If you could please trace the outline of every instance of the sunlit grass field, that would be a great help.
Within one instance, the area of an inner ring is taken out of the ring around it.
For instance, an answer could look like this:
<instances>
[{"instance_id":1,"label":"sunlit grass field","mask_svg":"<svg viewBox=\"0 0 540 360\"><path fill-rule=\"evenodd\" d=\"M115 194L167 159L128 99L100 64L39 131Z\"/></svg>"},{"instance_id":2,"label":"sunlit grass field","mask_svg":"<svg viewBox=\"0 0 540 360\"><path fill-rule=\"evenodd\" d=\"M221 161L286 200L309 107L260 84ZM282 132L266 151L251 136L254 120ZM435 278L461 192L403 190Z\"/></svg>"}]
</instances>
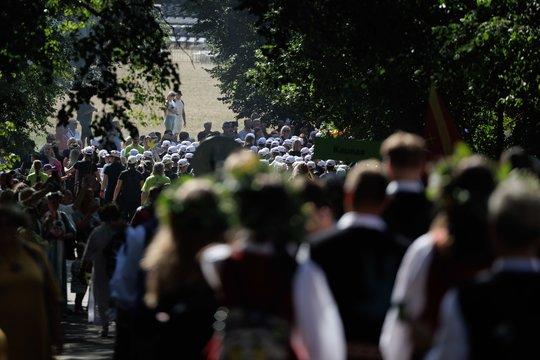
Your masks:
<instances>
[{"instance_id":1,"label":"sunlit grass field","mask_svg":"<svg viewBox=\"0 0 540 360\"><path fill-rule=\"evenodd\" d=\"M184 99L187 125L183 130L187 131L191 136L196 138L197 133L203 129L203 123L206 121L212 121L214 130L220 130L223 121L230 120L236 115L225 104L218 100L221 95L216 80L212 79L209 74L205 69L211 68L213 64L195 62L192 64L188 57L179 50L173 50L173 56L174 62L178 64L182 83L180 89L183 94L182 99ZM158 131L162 133L165 129L161 120L159 123L149 124L145 126L138 124L139 134L147 134L153 131ZM37 134L35 140L38 148L45 142L45 134ZM54 133L55 120L51 118L50 123L49 132ZM158 108L149 110L157 114L162 114L162 110ZM97 106L100 109L99 103Z\"/></svg>"}]
</instances>

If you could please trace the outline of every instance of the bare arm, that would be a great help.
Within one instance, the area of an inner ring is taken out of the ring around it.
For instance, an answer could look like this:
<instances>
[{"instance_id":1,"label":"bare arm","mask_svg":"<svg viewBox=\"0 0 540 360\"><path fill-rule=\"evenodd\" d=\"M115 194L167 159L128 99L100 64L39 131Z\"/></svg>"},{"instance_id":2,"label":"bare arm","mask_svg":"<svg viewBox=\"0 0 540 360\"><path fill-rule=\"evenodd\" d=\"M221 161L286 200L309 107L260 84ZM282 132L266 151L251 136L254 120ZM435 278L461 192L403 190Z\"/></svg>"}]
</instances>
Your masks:
<instances>
[{"instance_id":1,"label":"bare arm","mask_svg":"<svg viewBox=\"0 0 540 360\"><path fill-rule=\"evenodd\" d=\"M146 192L141 192L141 205L145 205L143 204L145 203L148 196L148 193Z\"/></svg>"},{"instance_id":2,"label":"bare arm","mask_svg":"<svg viewBox=\"0 0 540 360\"><path fill-rule=\"evenodd\" d=\"M124 181L119 179L115 188L112 200L114 202L116 202L116 200L122 187L123 182Z\"/></svg>"},{"instance_id":3,"label":"bare arm","mask_svg":"<svg viewBox=\"0 0 540 360\"><path fill-rule=\"evenodd\" d=\"M104 174L103 180L101 184L101 189L100 194L101 198L104 198L105 196L105 194L104 194L108 184L108 175L106 174Z\"/></svg>"},{"instance_id":4,"label":"bare arm","mask_svg":"<svg viewBox=\"0 0 540 360\"><path fill-rule=\"evenodd\" d=\"M76 171L75 166L76 165L71 166L70 168L66 168L65 170L65 174L68 175L69 175L75 172Z\"/></svg>"},{"instance_id":5,"label":"bare arm","mask_svg":"<svg viewBox=\"0 0 540 360\"><path fill-rule=\"evenodd\" d=\"M99 170L96 170L94 173L94 175L99 184L101 184L102 180L101 182L101 177L99 173Z\"/></svg>"}]
</instances>

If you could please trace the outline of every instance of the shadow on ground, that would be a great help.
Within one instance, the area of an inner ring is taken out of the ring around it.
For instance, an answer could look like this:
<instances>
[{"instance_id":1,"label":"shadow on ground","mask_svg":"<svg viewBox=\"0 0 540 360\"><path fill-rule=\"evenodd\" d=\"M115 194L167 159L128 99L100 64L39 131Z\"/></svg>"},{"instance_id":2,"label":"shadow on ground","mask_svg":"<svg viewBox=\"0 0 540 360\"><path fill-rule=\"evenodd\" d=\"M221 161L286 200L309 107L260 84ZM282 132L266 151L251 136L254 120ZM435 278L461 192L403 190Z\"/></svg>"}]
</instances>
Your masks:
<instances>
[{"instance_id":1,"label":"shadow on ground","mask_svg":"<svg viewBox=\"0 0 540 360\"><path fill-rule=\"evenodd\" d=\"M97 360L112 359L113 355L114 341L114 325L111 326L108 338L101 338L99 333L102 328L88 323L86 314L84 315L70 313L64 316L63 323L65 338L64 350L61 356L56 358L60 360L69 360L88 359Z\"/></svg>"}]
</instances>

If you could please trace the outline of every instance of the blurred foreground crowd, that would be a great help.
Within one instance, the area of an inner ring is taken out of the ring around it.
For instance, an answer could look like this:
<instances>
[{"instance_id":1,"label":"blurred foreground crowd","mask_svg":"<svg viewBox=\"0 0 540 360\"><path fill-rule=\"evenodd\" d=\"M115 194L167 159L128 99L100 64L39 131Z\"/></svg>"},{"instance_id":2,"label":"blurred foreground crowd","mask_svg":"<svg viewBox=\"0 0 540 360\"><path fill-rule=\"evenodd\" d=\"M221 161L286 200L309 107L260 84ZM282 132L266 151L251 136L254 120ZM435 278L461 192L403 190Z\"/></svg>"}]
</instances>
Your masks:
<instances>
[{"instance_id":1,"label":"blurred foreground crowd","mask_svg":"<svg viewBox=\"0 0 540 360\"><path fill-rule=\"evenodd\" d=\"M352 164L314 158L313 132L291 137L285 124L276 136L258 137L248 130L238 147L212 175L198 176L190 163L201 141L174 139L171 133L135 138L119 150L100 150L69 139L62 157L50 142L30 161L32 170L24 177L24 170L4 172L1 178L0 209L0 344L8 359L49 359L63 348L62 311L88 313L89 321L101 325L101 337L109 337L109 324L115 322L115 359L394 359L539 358L531 330L540 320L540 263L537 258L540 236L540 185L534 159L519 148L507 149L497 162L462 149L452 156L431 163L424 139L412 133L396 132L381 143L381 160L371 159ZM76 293L74 310L67 308L67 272L71 274L70 291ZM82 301L89 286L91 301L85 310Z\"/></svg>"}]
</instances>

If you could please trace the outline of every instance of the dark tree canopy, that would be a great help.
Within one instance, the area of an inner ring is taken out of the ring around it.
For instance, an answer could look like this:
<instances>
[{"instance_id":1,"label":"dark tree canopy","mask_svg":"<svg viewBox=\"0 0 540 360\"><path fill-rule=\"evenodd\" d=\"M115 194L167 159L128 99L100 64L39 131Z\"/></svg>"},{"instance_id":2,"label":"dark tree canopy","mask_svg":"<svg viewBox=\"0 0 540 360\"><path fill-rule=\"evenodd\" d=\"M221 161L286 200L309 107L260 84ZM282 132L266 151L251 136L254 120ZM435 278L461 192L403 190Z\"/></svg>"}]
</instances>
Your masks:
<instances>
[{"instance_id":1,"label":"dark tree canopy","mask_svg":"<svg viewBox=\"0 0 540 360\"><path fill-rule=\"evenodd\" d=\"M161 99L163 92L180 83L178 71L170 61L166 40L167 29L160 21L161 15L152 0L5 0L0 15L0 50L0 103L2 107L2 123L9 121L15 125L16 131L0 137L0 142L4 151L23 151L34 147L28 140L30 134L44 131L48 123L48 118L55 115L61 124L65 124L73 115L79 104L96 97L105 105L107 114L103 114L95 127L98 136L111 125L109 119L114 117L122 121L127 130L134 131L133 120L133 105L145 106ZM66 97L59 112L55 114L57 103L62 97ZM12 140L23 137L21 141Z\"/></svg>"},{"instance_id":2,"label":"dark tree canopy","mask_svg":"<svg viewBox=\"0 0 540 360\"><path fill-rule=\"evenodd\" d=\"M540 147L536 141L540 127L537 120L539 82L538 75L538 42L540 34L536 25L540 16L540 3L536 1L445 1L391 0L383 1L325 0L244 0L232 1L198 0L189 2L217 55L218 67L212 74L220 80L225 99L237 113L263 112L274 118L286 114L297 119L308 119L318 125L329 122L359 139L380 139L397 129L421 133L424 126L428 95L431 85L436 85L447 104L463 137L475 150L495 156L505 147L516 144L525 146L528 151L539 155ZM235 29L235 42L225 41L230 32L224 25L241 22Z\"/></svg>"},{"instance_id":3,"label":"dark tree canopy","mask_svg":"<svg viewBox=\"0 0 540 360\"><path fill-rule=\"evenodd\" d=\"M358 139L379 140L398 129L422 133L429 88L435 84L447 103L463 137L475 150L494 156L507 146L520 145L533 154L540 155L540 145L537 140L540 134L540 49L537 45L540 40L540 1L503 0L451 1L388 0L366 1L344 0L165 0L182 4L186 13L199 19L194 31L206 37L217 62L211 73L219 81L224 100L240 117L256 112L272 120L287 117L320 126L329 123ZM160 100L164 90L179 85L179 76L166 51L167 26L159 21L162 16L152 0L6 0L1 14L0 65L0 94L3 122L10 121L16 130L0 138L1 149L17 148L24 145L32 131L43 131L55 108L57 99L69 95L57 117L62 122L66 122L78 104L96 96L112 115L103 117L95 130L106 131L111 116L121 119L127 129L134 130L132 122L137 106L147 106Z\"/></svg>"}]
</instances>

